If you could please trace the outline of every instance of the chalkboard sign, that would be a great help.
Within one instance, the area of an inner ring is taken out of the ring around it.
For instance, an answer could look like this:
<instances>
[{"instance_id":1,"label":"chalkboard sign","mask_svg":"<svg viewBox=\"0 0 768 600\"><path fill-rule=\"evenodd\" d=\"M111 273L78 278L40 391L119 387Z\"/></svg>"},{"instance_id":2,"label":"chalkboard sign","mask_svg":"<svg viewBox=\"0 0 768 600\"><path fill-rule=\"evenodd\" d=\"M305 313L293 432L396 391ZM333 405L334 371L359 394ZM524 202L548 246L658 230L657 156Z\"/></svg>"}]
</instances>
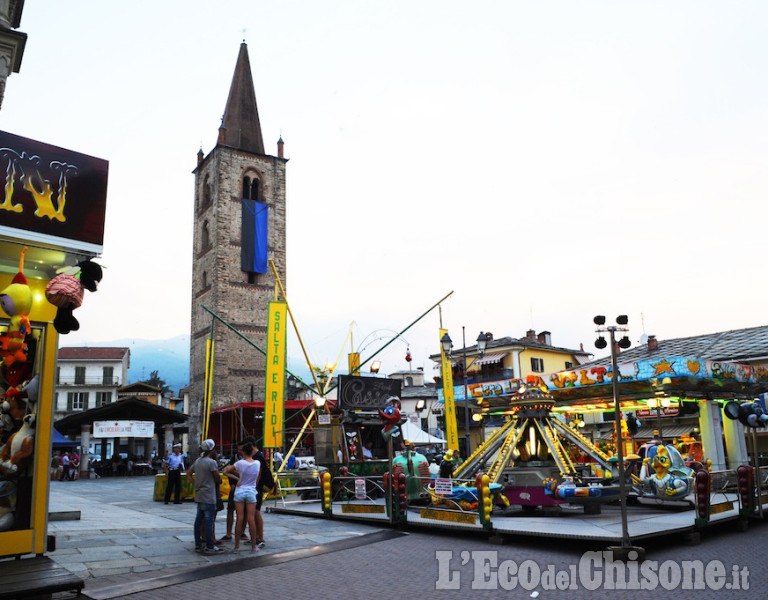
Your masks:
<instances>
[{"instance_id":1,"label":"chalkboard sign","mask_svg":"<svg viewBox=\"0 0 768 600\"><path fill-rule=\"evenodd\" d=\"M339 375L339 389L338 396L339 408L350 410L360 409L365 410L376 410L385 408L387 399L393 396L400 397L402 381L395 379L357 376Z\"/></svg>"}]
</instances>

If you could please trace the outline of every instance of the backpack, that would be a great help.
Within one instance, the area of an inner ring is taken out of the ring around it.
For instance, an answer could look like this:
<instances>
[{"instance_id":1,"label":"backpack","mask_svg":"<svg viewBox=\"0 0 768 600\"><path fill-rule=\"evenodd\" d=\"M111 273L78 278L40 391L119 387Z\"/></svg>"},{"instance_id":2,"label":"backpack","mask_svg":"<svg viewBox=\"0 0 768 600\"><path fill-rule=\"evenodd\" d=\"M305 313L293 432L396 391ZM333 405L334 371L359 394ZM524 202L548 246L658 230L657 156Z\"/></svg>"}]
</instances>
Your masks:
<instances>
[{"instance_id":1,"label":"backpack","mask_svg":"<svg viewBox=\"0 0 768 600\"><path fill-rule=\"evenodd\" d=\"M274 477L269 467L265 458L261 452L259 452L256 457L260 464L260 468L259 487L261 490L269 492L274 488L275 484Z\"/></svg>"}]
</instances>

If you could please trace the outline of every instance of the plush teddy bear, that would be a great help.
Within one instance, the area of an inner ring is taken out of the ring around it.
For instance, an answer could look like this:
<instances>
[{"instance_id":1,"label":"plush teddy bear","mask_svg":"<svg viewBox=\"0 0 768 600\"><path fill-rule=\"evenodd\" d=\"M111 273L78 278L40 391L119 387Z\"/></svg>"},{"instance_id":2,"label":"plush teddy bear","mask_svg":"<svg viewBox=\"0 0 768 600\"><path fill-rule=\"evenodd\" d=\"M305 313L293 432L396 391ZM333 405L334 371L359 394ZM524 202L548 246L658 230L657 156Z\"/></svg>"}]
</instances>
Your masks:
<instances>
[{"instance_id":1,"label":"plush teddy bear","mask_svg":"<svg viewBox=\"0 0 768 600\"><path fill-rule=\"evenodd\" d=\"M27 358L27 349L24 338L32 331L28 316L32 308L33 296L23 271L24 256L28 248L24 247L21 252L19 267L19 271L14 277L11 284L0 292L0 307L10 318L10 324L7 331L0 339L0 362L6 366L10 366L15 362L25 362Z\"/></svg>"},{"instance_id":2,"label":"plush teddy bear","mask_svg":"<svg viewBox=\"0 0 768 600\"><path fill-rule=\"evenodd\" d=\"M82 305L84 290L95 292L103 274L101 266L90 260L82 261L73 269L69 269L53 278L46 287L46 297L48 301L58 307L57 313L53 324L58 333L65 334L79 329L79 321L73 316L73 311Z\"/></svg>"}]
</instances>

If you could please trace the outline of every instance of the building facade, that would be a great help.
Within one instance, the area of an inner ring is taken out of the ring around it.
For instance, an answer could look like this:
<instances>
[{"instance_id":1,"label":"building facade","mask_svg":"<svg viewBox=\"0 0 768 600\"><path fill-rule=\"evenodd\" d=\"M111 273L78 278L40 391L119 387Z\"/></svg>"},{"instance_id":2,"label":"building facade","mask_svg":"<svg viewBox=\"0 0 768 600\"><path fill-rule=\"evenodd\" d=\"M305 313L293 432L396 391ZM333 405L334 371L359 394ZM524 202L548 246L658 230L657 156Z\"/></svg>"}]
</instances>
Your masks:
<instances>
[{"instance_id":1,"label":"building facade","mask_svg":"<svg viewBox=\"0 0 768 600\"><path fill-rule=\"evenodd\" d=\"M273 263L282 283L286 285L286 160L283 156L283 142L278 140L276 157L265 153L247 47L244 42L240 48L216 146L206 157L200 150L195 174L191 332L190 385L188 402L190 451L194 453L202 433L207 344L211 337L214 341L211 409L237 405L243 401L263 400L265 385L265 360L262 351L265 345L268 303L275 297L275 279L269 261Z\"/></svg>"},{"instance_id":2,"label":"building facade","mask_svg":"<svg viewBox=\"0 0 768 600\"><path fill-rule=\"evenodd\" d=\"M24 4L23 0L5 0L0 3L0 106L3 101L6 82L11 73L19 71L28 34L15 30L20 26L21 16Z\"/></svg>"},{"instance_id":3,"label":"building facade","mask_svg":"<svg viewBox=\"0 0 768 600\"><path fill-rule=\"evenodd\" d=\"M113 403L118 400L118 390L127 383L127 374L130 363L130 349L121 347L62 347L58 351L54 396L54 421L64 417L73 412L83 411Z\"/></svg>"}]
</instances>

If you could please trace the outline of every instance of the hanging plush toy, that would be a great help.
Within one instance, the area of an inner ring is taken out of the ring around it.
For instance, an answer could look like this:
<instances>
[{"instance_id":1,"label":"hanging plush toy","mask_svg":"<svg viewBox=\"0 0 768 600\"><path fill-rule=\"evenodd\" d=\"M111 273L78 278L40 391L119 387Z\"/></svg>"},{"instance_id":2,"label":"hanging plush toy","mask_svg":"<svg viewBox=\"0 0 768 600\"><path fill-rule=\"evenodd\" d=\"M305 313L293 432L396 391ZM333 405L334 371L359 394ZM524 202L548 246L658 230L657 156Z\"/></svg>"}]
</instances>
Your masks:
<instances>
[{"instance_id":1,"label":"hanging plush toy","mask_svg":"<svg viewBox=\"0 0 768 600\"><path fill-rule=\"evenodd\" d=\"M82 305L85 288L94 293L97 289L98 283L102 278L102 267L89 259L79 263L76 267L69 269L53 278L46 288L46 298L52 304L58 307L57 314L53 322L54 328L62 335L79 329L79 323L72 313Z\"/></svg>"},{"instance_id":2,"label":"hanging plush toy","mask_svg":"<svg viewBox=\"0 0 768 600\"><path fill-rule=\"evenodd\" d=\"M1 339L0 350L0 362L6 366L11 366L15 361L26 362L27 356L25 338L32 331L28 316L32 307L33 296L23 271L24 257L28 248L24 247L21 252L19 267L19 271L14 277L11 284L0 292L0 307L10 318L10 324L6 333Z\"/></svg>"}]
</instances>

